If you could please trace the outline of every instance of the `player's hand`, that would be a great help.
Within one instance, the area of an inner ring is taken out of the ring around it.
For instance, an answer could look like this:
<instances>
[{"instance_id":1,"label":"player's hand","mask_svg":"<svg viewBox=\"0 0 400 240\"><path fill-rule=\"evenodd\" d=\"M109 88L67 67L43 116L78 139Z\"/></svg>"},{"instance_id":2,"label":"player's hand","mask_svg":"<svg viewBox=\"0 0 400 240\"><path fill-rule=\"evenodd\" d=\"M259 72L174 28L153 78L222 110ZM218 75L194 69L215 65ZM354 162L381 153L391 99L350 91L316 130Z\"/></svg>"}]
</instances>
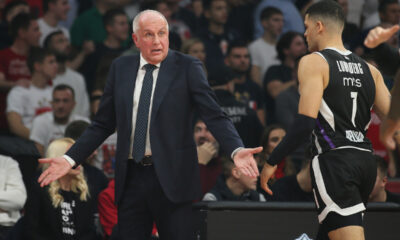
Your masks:
<instances>
[{"instance_id":1,"label":"player's hand","mask_svg":"<svg viewBox=\"0 0 400 240\"><path fill-rule=\"evenodd\" d=\"M206 165L208 164L211 159L217 155L218 148L217 145L210 142L204 142L203 144L197 147L198 158L199 164Z\"/></svg>"},{"instance_id":2,"label":"player's hand","mask_svg":"<svg viewBox=\"0 0 400 240\"><path fill-rule=\"evenodd\" d=\"M370 30L366 38L365 37L364 45L369 48L374 48L378 46L380 44L390 39L400 28L398 24L395 25L389 28L385 29L379 26L374 28L375 29Z\"/></svg>"},{"instance_id":3,"label":"player's hand","mask_svg":"<svg viewBox=\"0 0 400 240\"><path fill-rule=\"evenodd\" d=\"M260 184L261 186L264 190L266 192L270 195L273 195L273 193L269 187L268 184L269 179L273 176L277 168L277 164L273 166L267 163L265 163L263 169L261 173L260 180Z\"/></svg>"},{"instance_id":4,"label":"player's hand","mask_svg":"<svg viewBox=\"0 0 400 240\"><path fill-rule=\"evenodd\" d=\"M40 175L38 181L39 182L41 187L43 187L60 178L67 174L72 167L71 165L65 158L61 157L57 157L55 158L51 158L39 159L39 163L47 163L51 165Z\"/></svg>"},{"instance_id":5,"label":"player's hand","mask_svg":"<svg viewBox=\"0 0 400 240\"><path fill-rule=\"evenodd\" d=\"M257 165L253 155L258 153L262 151L263 147L259 147L255 148L244 148L238 151L235 155L233 160L237 168L238 168L242 171L244 175L251 177L255 177L259 176L259 173Z\"/></svg>"}]
</instances>

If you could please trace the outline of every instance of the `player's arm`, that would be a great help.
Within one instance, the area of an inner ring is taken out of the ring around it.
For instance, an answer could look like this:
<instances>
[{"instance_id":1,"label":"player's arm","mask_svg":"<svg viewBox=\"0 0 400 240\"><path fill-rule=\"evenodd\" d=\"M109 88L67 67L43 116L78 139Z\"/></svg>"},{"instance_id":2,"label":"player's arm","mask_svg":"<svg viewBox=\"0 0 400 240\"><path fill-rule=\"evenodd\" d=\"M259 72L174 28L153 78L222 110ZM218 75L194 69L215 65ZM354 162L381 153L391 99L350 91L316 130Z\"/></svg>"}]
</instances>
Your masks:
<instances>
[{"instance_id":1,"label":"player's arm","mask_svg":"<svg viewBox=\"0 0 400 240\"><path fill-rule=\"evenodd\" d=\"M300 60L298 72L299 87L300 97L298 113L295 117L295 119L281 143L275 148L263 169L261 176L261 185L267 193L272 194L272 193L267 184L268 180L272 175L276 168L276 164L280 162L283 158L294 151L302 144L308 140L314 128L316 123L315 119L317 118L324 89L328 83L329 67L326 61L316 54L311 54L304 57Z\"/></svg>"},{"instance_id":2,"label":"player's arm","mask_svg":"<svg viewBox=\"0 0 400 240\"><path fill-rule=\"evenodd\" d=\"M375 83L375 99L373 107L373 109L378 116L382 120L386 117L389 111L390 105L390 97L391 99L390 93L387 88L385 84L382 76L380 72L373 66L369 64L369 67Z\"/></svg>"}]
</instances>

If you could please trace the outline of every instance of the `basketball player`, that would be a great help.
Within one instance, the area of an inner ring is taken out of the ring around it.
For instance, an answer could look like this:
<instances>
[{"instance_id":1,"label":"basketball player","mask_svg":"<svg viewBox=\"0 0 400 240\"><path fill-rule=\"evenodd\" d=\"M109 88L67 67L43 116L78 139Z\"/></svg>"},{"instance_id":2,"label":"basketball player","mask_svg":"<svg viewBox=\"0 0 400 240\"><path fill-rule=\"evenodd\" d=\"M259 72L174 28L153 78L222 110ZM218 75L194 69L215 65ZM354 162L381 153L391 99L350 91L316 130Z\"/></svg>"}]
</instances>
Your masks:
<instances>
[{"instance_id":1,"label":"basketball player","mask_svg":"<svg viewBox=\"0 0 400 240\"><path fill-rule=\"evenodd\" d=\"M362 225L362 215L365 210L365 204L374 185L376 177L376 162L371 151L371 144L365 135L370 121L370 111L372 107L381 119L389 111L390 95L378 70L344 48L341 36L345 20L341 7L335 1L320 1L311 6L306 12L305 21L305 36L311 53L301 59L298 72L300 96L299 109L294 123L283 140L273 152L265 165L261 175L261 184L268 193L272 194L267 184L268 180L275 171L277 163L312 135L312 142L315 156L312 161L311 169L312 185L318 213L318 219L320 224L317 239L346 240L357 240L364 239L364 231Z\"/></svg>"}]
</instances>

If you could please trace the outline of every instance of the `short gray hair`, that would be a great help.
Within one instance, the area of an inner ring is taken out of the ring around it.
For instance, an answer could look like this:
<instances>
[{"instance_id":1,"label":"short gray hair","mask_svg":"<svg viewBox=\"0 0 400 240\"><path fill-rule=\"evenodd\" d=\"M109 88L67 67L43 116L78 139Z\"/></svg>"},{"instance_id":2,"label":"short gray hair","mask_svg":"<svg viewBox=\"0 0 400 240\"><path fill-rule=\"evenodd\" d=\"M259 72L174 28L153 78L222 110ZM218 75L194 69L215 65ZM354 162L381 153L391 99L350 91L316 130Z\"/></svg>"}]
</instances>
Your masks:
<instances>
[{"instance_id":1,"label":"short gray hair","mask_svg":"<svg viewBox=\"0 0 400 240\"><path fill-rule=\"evenodd\" d=\"M155 10L145 10L140 12L135 16L135 17L132 23L133 34L134 33L136 33L139 29L139 23L140 17L144 14L149 13L153 13L158 15L165 21L167 26L167 30L169 31L169 26L167 20L164 15L159 12Z\"/></svg>"}]
</instances>

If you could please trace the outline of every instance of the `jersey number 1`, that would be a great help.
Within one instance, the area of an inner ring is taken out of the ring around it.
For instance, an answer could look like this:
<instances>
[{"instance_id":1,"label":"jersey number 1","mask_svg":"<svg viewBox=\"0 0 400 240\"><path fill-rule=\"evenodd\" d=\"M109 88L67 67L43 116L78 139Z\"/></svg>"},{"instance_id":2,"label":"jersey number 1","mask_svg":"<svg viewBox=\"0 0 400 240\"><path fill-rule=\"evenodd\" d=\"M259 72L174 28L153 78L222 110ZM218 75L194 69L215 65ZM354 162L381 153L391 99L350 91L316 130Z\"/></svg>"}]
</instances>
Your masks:
<instances>
[{"instance_id":1,"label":"jersey number 1","mask_svg":"<svg viewBox=\"0 0 400 240\"><path fill-rule=\"evenodd\" d=\"M351 120L354 127L356 127L355 120L355 118L357 110L357 100L358 92L351 92L351 97L353 101L352 108L352 113Z\"/></svg>"}]
</instances>

